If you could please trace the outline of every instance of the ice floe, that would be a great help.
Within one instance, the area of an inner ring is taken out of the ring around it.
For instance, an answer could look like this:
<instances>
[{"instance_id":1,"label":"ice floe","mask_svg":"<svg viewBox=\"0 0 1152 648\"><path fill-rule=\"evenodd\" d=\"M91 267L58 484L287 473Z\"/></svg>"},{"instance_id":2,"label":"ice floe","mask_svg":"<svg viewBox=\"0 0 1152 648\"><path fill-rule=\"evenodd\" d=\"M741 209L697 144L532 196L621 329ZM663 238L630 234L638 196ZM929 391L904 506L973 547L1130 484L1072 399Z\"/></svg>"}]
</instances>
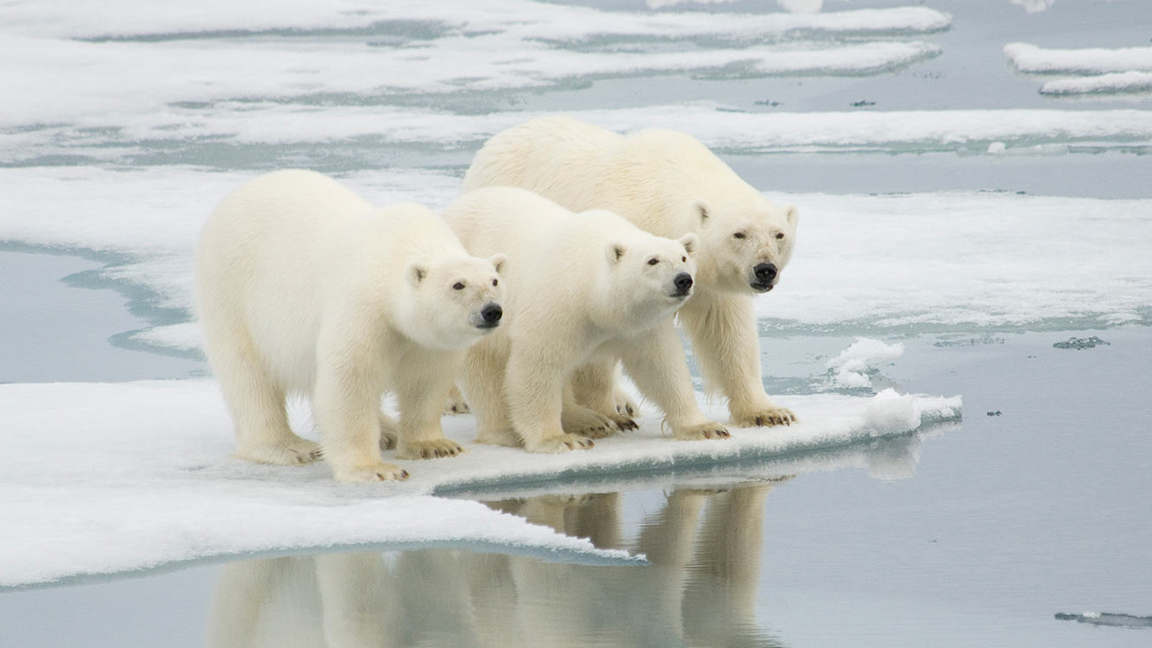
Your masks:
<instances>
[{"instance_id":1,"label":"ice floe","mask_svg":"<svg viewBox=\"0 0 1152 648\"><path fill-rule=\"evenodd\" d=\"M821 469L822 462L852 462L836 455L803 454L912 432L959 419L961 399L904 395L870 399L825 394L781 399L802 415L801 424L781 429L733 430L733 440L683 443L662 437L658 419L645 418L639 431L598 441L594 450L547 456L529 455L521 450L471 444L474 427L471 417L446 417L446 433L467 445L469 452L448 460L401 462L413 475L407 482L370 485L338 485L321 463L298 468L257 465L231 458L231 424L213 381L204 380L116 383L0 384L0 411L5 412L5 449L0 462L0 588L159 567L168 564L230 556L364 545L455 547L534 555L554 560L600 563L638 560L624 552L596 550L588 541L563 536L472 502L429 497L434 494L552 483L566 479L616 477L638 472L654 477L688 469L716 476L728 465L744 478L755 474L748 462L796 455L803 461L773 470ZM312 437L305 407L293 407L293 427Z\"/></svg>"},{"instance_id":2,"label":"ice floe","mask_svg":"<svg viewBox=\"0 0 1152 648\"><path fill-rule=\"evenodd\" d=\"M1152 111L1131 109L1101 110L1000 109L986 110L811 112L743 112L712 102L568 111L568 115L620 131L665 128L691 133L716 150L741 154L843 152L919 153L930 152L982 153L996 141L1017 152L1045 152L1042 147L1056 145L1063 151L1143 150L1152 147ZM0 132L0 159L11 164L45 155L127 156L147 145L167 146L173 143L232 145L246 144L353 143L358 145L434 147L443 151L473 148L501 130L547 113L516 111L471 115L388 106L328 106L323 108L266 101L262 102L222 102L209 107L169 108L145 115L130 113L104 113L82 119L79 124L44 125L38 128Z\"/></svg>"},{"instance_id":3,"label":"ice floe","mask_svg":"<svg viewBox=\"0 0 1152 648\"><path fill-rule=\"evenodd\" d=\"M1103 48L1068 49L1048 49L1025 43L1010 43L1004 47L1004 51L1018 71L1032 73L1060 73L1064 74L1079 73L1084 74L1089 73L1098 74L1131 71L1152 71L1152 47L1133 47L1109 49Z\"/></svg>"},{"instance_id":4,"label":"ice floe","mask_svg":"<svg viewBox=\"0 0 1152 648\"><path fill-rule=\"evenodd\" d=\"M878 196L768 193L773 201L799 204L801 215L798 248L777 289L754 300L766 332L833 330L949 329L958 327L1049 326L1053 322L1106 326L1152 319L1152 258L1144 247L1152 237L1152 200L1109 200L1028 196L1004 193L954 193ZM255 174L238 172L218 173L182 167L163 167L134 171L69 168L7 169L0 173L0 240L44 247L85 249L120 255L103 272L104 278L147 288L155 294L150 305L171 310L190 320L193 247L201 224L220 198ZM411 199L440 209L458 195L460 178L440 171L378 170L347 175L342 180L378 205ZM198 343L194 327L181 326L144 334L137 340L187 351Z\"/></svg>"},{"instance_id":5,"label":"ice floe","mask_svg":"<svg viewBox=\"0 0 1152 648\"><path fill-rule=\"evenodd\" d=\"M1074 95L1131 93L1152 91L1152 72L1140 71L1129 71L1085 77L1078 77L1049 81L1043 84L1040 89L1040 94L1053 95Z\"/></svg>"}]
</instances>

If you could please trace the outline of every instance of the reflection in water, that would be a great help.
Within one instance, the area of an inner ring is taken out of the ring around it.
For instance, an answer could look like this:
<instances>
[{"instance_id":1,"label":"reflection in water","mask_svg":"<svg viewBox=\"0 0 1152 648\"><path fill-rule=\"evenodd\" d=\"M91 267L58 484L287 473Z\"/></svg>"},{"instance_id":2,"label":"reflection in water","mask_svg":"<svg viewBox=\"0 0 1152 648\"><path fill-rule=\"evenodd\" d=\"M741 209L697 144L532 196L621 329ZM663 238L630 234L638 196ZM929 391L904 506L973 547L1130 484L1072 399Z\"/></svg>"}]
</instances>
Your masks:
<instances>
[{"instance_id":1,"label":"reflection in water","mask_svg":"<svg viewBox=\"0 0 1152 648\"><path fill-rule=\"evenodd\" d=\"M267 646L340 648L422 646L558 647L563 646L723 646L772 647L784 645L757 623L755 602L761 577L766 498L775 486L801 473L859 467L878 478L905 478L914 474L923 437L917 434L751 463L709 467L654 476L641 474L607 476L602 480L559 480L531 489L471 493L492 508L572 536L588 538L599 548L624 549L647 555L649 566L594 566L543 562L532 557L442 549L327 554L243 561L224 566L211 608L208 645L214 648ZM621 490L664 494L659 509L643 518L636 538L623 537L635 524L624 519Z\"/></svg>"},{"instance_id":2,"label":"reflection in water","mask_svg":"<svg viewBox=\"0 0 1152 648\"><path fill-rule=\"evenodd\" d=\"M762 482L724 490L678 489L668 494L662 510L646 520L636 541L626 547L621 537L619 493L572 496L547 495L489 503L493 508L513 513L567 534L588 537L599 547L629 548L646 554L651 565L599 567L546 563L532 558L441 549L333 554L243 561L225 566L213 600L208 635L212 647L299 646L342 648L409 646L782 646L755 622L755 600L760 576L765 500L774 483Z\"/></svg>"},{"instance_id":3,"label":"reflection in water","mask_svg":"<svg viewBox=\"0 0 1152 648\"><path fill-rule=\"evenodd\" d=\"M1055 0L1009 0L1010 3L1014 5L1022 6L1027 13L1035 13L1042 12L1050 8L1055 2Z\"/></svg>"}]
</instances>

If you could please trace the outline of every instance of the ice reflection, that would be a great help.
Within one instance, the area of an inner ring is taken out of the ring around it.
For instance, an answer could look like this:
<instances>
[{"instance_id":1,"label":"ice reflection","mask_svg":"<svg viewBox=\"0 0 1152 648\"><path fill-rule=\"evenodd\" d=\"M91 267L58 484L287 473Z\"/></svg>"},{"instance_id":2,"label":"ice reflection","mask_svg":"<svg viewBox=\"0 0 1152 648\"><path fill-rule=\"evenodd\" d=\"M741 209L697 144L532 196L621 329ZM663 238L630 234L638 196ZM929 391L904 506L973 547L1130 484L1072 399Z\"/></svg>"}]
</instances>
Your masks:
<instances>
[{"instance_id":1,"label":"ice reflection","mask_svg":"<svg viewBox=\"0 0 1152 648\"><path fill-rule=\"evenodd\" d=\"M855 467L885 479L911 477L918 461L921 434L720 469L680 472L655 479L645 475L621 476L601 481L564 481L529 489L471 494L493 508L568 535L587 538L598 548L624 549L647 556L647 566L594 566L546 562L531 557L435 548L384 552L337 553L244 561L225 565L212 602L208 645L216 648L322 646L330 648L409 646L575 647L580 646L783 646L782 640L766 630L766 613L755 606L761 587L769 587L762 575L766 501L772 491L805 473ZM642 513L624 503L634 495L645 503Z\"/></svg>"},{"instance_id":2,"label":"ice reflection","mask_svg":"<svg viewBox=\"0 0 1152 648\"><path fill-rule=\"evenodd\" d=\"M210 647L325 646L332 648L399 646L782 646L756 620L755 603L760 575L766 498L777 482L765 481L721 489L677 489L667 494L662 508L645 521L634 544L621 540L620 493L573 496L547 495L490 503L494 507L568 534L589 537L597 546L635 549L648 555L650 566L599 567L546 563L531 558L440 549L332 554L244 561L225 566L214 596L208 634Z\"/></svg>"}]
</instances>

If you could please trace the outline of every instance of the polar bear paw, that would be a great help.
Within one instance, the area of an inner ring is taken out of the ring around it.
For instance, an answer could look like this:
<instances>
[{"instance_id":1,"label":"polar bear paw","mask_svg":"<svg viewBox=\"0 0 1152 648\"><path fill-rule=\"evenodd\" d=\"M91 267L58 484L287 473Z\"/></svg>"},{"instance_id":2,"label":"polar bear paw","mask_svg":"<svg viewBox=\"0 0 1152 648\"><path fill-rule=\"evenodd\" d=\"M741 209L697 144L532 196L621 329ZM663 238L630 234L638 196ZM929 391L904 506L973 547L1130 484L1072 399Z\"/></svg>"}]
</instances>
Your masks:
<instances>
[{"instance_id":1,"label":"polar bear paw","mask_svg":"<svg viewBox=\"0 0 1152 648\"><path fill-rule=\"evenodd\" d=\"M573 450L579 450L592 448L594 444L592 440L583 436L566 433L560 435L543 439L526 445L526 449L530 452L537 453L561 453Z\"/></svg>"},{"instance_id":2,"label":"polar bear paw","mask_svg":"<svg viewBox=\"0 0 1152 648\"><path fill-rule=\"evenodd\" d=\"M617 432L618 426L613 419L586 408L569 404L565 406L561 419L562 428L566 433L578 435L594 439L607 437Z\"/></svg>"},{"instance_id":3,"label":"polar bear paw","mask_svg":"<svg viewBox=\"0 0 1152 648\"><path fill-rule=\"evenodd\" d=\"M638 416L640 412L638 405L633 401L627 393L617 389L614 394L615 406L617 414L624 416L630 419Z\"/></svg>"},{"instance_id":4,"label":"polar bear paw","mask_svg":"<svg viewBox=\"0 0 1152 648\"><path fill-rule=\"evenodd\" d=\"M774 406L769 406L752 412L742 413L732 413L732 424L738 427L756 427L760 426L769 427L780 425L789 425L798 422L798 418L790 409Z\"/></svg>"},{"instance_id":5,"label":"polar bear paw","mask_svg":"<svg viewBox=\"0 0 1152 648\"><path fill-rule=\"evenodd\" d=\"M430 459L454 456L465 451L463 447L457 443L448 439L431 440L400 443L395 457L402 459Z\"/></svg>"},{"instance_id":6,"label":"polar bear paw","mask_svg":"<svg viewBox=\"0 0 1152 648\"><path fill-rule=\"evenodd\" d=\"M454 387L450 392L445 402L443 410L443 414L448 415L457 415L470 413L470 407L459 390Z\"/></svg>"},{"instance_id":7,"label":"polar bear paw","mask_svg":"<svg viewBox=\"0 0 1152 648\"><path fill-rule=\"evenodd\" d=\"M681 429L674 432L674 437L679 440L696 440L719 439L726 439L730 437L730 434L726 427L718 423L709 421L705 423Z\"/></svg>"},{"instance_id":8,"label":"polar bear paw","mask_svg":"<svg viewBox=\"0 0 1152 648\"><path fill-rule=\"evenodd\" d=\"M259 463L294 466L303 465L322 459L323 454L321 446L314 442L297 437L287 441L271 445L253 446L239 449L236 454L238 458Z\"/></svg>"},{"instance_id":9,"label":"polar bear paw","mask_svg":"<svg viewBox=\"0 0 1152 648\"><path fill-rule=\"evenodd\" d=\"M385 481L404 480L409 477L409 472L393 464L387 463L381 461L370 465L335 470L335 479L342 482L353 483L371 483Z\"/></svg>"}]
</instances>

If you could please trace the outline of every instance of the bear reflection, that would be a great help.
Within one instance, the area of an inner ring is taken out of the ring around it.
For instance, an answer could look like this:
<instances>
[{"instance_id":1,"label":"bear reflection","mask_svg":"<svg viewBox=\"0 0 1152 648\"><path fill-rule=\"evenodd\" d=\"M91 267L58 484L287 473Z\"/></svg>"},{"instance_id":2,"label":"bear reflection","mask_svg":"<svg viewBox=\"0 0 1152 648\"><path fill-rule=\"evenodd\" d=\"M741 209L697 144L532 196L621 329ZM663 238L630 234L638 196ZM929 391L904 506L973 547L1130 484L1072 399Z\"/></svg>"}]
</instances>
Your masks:
<instances>
[{"instance_id":1,"label":"bear reflection","mask_svg":"<svg viewBox=\"0 0 1152 648\"><path fill-rule=\"evenodd\" d=\"M637 540L626 544L621 537L619 494L604 494L575 497L549 495L488 504L569 535L588 537L599 548L625 548L646 554L651 566L591 566L545 563L533 558L449 550L348 553L247 561L226 565L213 602L208 636L210 646L326 646L332 648L423 646L781 646L755 623L755 601L760 573L765 499L773 484L760 483L719 491L683 489L670 492L661 511L645 520Z\"/></svg>"}]
</instances>

